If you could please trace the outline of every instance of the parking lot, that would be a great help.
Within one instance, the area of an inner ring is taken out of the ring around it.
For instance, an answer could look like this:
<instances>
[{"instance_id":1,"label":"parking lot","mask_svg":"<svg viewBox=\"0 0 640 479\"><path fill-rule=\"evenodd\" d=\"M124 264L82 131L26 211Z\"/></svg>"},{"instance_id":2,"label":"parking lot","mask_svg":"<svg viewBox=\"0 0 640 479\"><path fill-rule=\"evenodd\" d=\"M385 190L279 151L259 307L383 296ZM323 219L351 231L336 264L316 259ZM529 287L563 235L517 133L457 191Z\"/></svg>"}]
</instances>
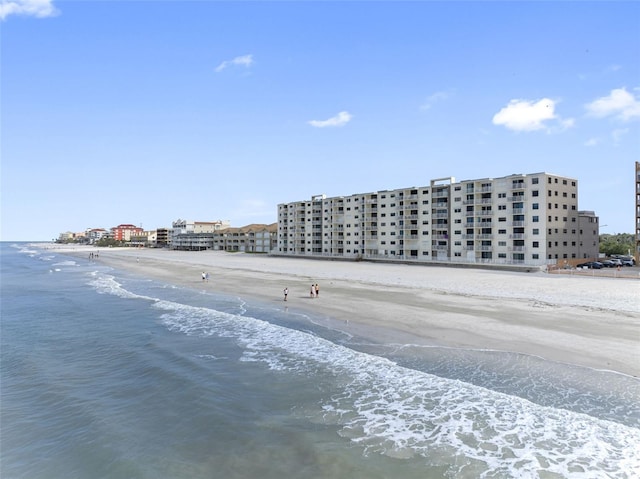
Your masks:
<instances>
[{"instance_id":1,"label":"parking lot","mask_svg":"<svg viewBox=\"0 0 640 479\"><path fill-rule=\"evenodd\" d=\"M586 276L622 278L640 279L640 267L636 266L628 267L630 266L624 266L619 269L615 268L589 269L578 269L574 268L568 269L560 269L550 270L549 273L554 274L564 274Z\"/></svg>"}]
</instances>

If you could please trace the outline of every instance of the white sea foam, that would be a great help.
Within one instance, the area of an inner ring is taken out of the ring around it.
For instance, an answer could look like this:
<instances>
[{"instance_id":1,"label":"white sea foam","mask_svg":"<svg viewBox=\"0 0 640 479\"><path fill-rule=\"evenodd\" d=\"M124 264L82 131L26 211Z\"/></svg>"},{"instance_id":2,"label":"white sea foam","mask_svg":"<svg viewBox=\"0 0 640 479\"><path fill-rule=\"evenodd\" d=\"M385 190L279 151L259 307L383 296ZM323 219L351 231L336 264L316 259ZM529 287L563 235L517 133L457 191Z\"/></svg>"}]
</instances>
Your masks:
<instances>
[{"instance_id":1,"label":"white sea foam","mask_svg":"<svg viewBox=\"0 0 640 479\"><path fill-rule=\"evenodd\" d=\"M65 261L57 262L52 265L54 266L77 266L77 264L75 261L71 260L67 260Z\"/></svg>"},{"instance_id":2,"label":"white sea foam","mask_svg":"<svg viewBox=\"0 0 640 479\"><path fill-rule=\"evenodd\" d=\"M39 254L39 251L31 249L23 245L17 244L12 244L11 247L18 249L20 253L28 254L32 256L35 255Z\"/></svg>"},{"instance_id":3,"label":"white sea foam","mask_svg":"<svg viewBox=\"0 0 640 479\"><path fill-rule=\"evenodd\" d=\"M523 399L459 381L447 379L400 366L389 360L349 349L308 333L285 328L254 318L137 295L126 291L111 276L94 280L98 291L126 298L150 299L162 312L162 320L169 329L190 335L225 337L235 340L243 350L242 361L263 363L273 370L311 376L333 377L342 384L341 392L325 399L316 414L325 421L338 425L343 436L362 446L367 454L375 453L398 457L424 456L430 464L445 464L454 468L456 477L511 477L534 478L549 475L577 478L610 477L617 478L640 477L640 433L639 429L577 413L550 407L544 407Z\"/></svg>"},{"instance_id":4,"label":"white sea foam","mask_svg":"<svg viewBox=\"0 0 640 479\"><path fill-rule=\"evenodd\" d=\"M122 287L122 284L117 281L114 276L108 275L100 275L95 272L89 273L91 279L90 284L95 288L98 293L105 294L111 294L119 297L133 299L144 299L154 301L158 301L158 299L133 293Z\"/></svg>"}]
</instances>

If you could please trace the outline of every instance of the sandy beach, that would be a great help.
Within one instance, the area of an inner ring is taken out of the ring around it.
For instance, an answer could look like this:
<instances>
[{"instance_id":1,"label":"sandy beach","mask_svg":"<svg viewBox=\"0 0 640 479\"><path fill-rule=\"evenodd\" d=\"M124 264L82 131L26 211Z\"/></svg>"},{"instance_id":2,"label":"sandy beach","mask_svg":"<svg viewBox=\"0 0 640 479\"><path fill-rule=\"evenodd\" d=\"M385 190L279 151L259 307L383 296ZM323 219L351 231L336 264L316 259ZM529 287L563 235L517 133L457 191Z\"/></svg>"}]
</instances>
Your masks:
<instances>
[{"instance_id":1,"label":"sandy beach","mask_svg":"<svg viewBox=\"0 0 640 479\"><path fill-rule=\"evenodd\" d=\"M148 249L110 248L46 245L60 252L87 258L90 252L99 253L96 261L140 275L178 285L205 289L300 312L308 312L328 320L336 327L372 339L389 343L431 345L458 348L499 350L528 354L559 362L612 371L634 376L640 376L640 281L636 279L569 275L551 275L543 272L525 273L418 265L383 264L289 258L214 251L190 252ZM317 283L321 290L318 298L310 298L310 286ZM283 302L283 290L289 288L288 302ZM202 272L209 272L210 280L203 283Z\"/></svg>"}]
</instances>

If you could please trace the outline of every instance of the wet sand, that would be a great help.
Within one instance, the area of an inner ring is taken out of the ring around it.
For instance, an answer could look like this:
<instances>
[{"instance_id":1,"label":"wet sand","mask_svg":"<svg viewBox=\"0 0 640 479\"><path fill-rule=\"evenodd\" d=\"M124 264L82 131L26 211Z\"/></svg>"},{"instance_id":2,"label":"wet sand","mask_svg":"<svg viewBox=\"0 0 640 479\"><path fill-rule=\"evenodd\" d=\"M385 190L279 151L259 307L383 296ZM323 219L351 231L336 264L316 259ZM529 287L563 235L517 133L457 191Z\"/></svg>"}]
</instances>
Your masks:
<instances>
[{"instance_id":1,"label":"wet sand","mask_svg":"<svg viewBox=\"0 0 640 479\"><path fill-rule=\"evenodd\" d=\"M524 273L439 266L389 264L273 257L265 255L212 251L190 252L153 249L113 248L98 250L92 247L53 246L63 252L87 258L90 252L100 252L96 261L140 275L187 287L202 288L217 292L313 314L335 322L341 328L379 341L520 352L560 362L613 371L634 376L640 376L640 280L633 278L619 278L579 275L553 275L542 272ZM318 283L321 292L318 298L310 298L310 285ZM289 288L288 302L283 302L283 290ZM202 272L209 272L210 280L203 283Z\"/></svg>"}]
</instances>

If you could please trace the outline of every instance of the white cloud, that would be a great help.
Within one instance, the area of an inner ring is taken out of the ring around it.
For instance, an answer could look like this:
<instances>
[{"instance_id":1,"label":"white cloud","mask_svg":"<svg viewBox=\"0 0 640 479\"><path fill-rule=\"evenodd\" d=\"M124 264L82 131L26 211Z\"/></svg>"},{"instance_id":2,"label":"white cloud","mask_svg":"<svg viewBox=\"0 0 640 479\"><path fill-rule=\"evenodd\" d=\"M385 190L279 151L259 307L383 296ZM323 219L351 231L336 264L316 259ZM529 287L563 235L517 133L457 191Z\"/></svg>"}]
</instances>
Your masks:
<instances>
[{"instance_id":1,"label":"white cloud","mask_svg":"<svg viewBox=\"0 0 640 479\"><path fill-rule=\"evenodd\" d=\"M618 129L614 130L611 134L613 142L615 147L619 146L622 141L623 136L625 136L629 131L628 127L624 129Z\"/></svg>"},{"instance_id":2,"label":"white cloud","mask_svg":"<svg viewBox=\"0 0 640 479\"><path fill-rule=\"evenodd\" d=\"M421 110L427 110L431 108L435 103L443 101L447 99L452 96L452 91L439 91L427 97L425 102L420 107Z\"/></svg>"},{"instance_id":3,"label":"white cloud","mask_svg":"<svg viewBox=\"0 0 640 479\"><path fill-rule=\"evenodd\" d=\"M591 147L598 145L600 143L600 139L598 138L589 138L584 144L584 146Z\"/></svg>"},{"instance_id":4,"label":"white cloud","mask_svg":"<svg viewBox=\"0 0 640 479\"><path fill-rule=\"evenodd\" d=\"M249 54L248 55L240 56L233 58L235 59L223 61L221 64L216 67L215 71L220 72L227 68L227 67L237 65L241 66L250 67L253 63L253 55Z\"/></svg>"},{"instance_id":5,"label":"white cloud","mask_svg":"<svg viewBox=\"0 0 640 479\"><path fill-rule=\"evenodd\" d=\"M352 118L352 115L345 111L341 111L335 116L326 120L312 120L308 122L311 126L320 128L329 127L337 127L342 126L349 122Z\"/></svg>"},{"instance_id":6,"label":"white cloud","mask_svg":"<svg viewBox=\"0 0 640 479\"><path fill-rule=\"evenodd\" d=\"M575 126L575 120L574 118L570 118L564 119L558 118L558 125L552 128L549 128L548 132L557 133L566 130Z\"/></svg>"},{"instance_id":7,"label":"white cloud","mask_svg":"<svg viewBox=\"0 0 640 479\"><path fill-rule=\"evenodd\" d=\"M622 121L626 121L640 117L640 101L631 93L624 88L612 90L608 96L601 97L586 105L585 108L590 115L601 118L611 116Z\"/></svg>"},{"instance_id":8,"label":"white cloud","mask_svg":"<svg viewBox=\"0 0 640 479\"><path fill-rule=\"evenodd\" d=\"M515 99L510 101L508 105L495 114L493 118L493 124L498 125L502 125L509 129L517 131L534 131L548 128L544 122L559 118L555 114L555 102L549 98L544 98L536 102L532 101ZM562 128L566 128L573 125L573 120L561 120Z\"/></svg>"},{"instance_id":9,"label":"white cloud","mask_svg":"<svg viewBox=\"0 0 640 479\"><path fill-rule=\"evenodd\" d=\"M21 15L34 16L38 18L48 17L57 15L59 12L53 5L53 0L2 0L0 3L0 19L3 20L10 15Z\"/></svg>"}]
</instances>

